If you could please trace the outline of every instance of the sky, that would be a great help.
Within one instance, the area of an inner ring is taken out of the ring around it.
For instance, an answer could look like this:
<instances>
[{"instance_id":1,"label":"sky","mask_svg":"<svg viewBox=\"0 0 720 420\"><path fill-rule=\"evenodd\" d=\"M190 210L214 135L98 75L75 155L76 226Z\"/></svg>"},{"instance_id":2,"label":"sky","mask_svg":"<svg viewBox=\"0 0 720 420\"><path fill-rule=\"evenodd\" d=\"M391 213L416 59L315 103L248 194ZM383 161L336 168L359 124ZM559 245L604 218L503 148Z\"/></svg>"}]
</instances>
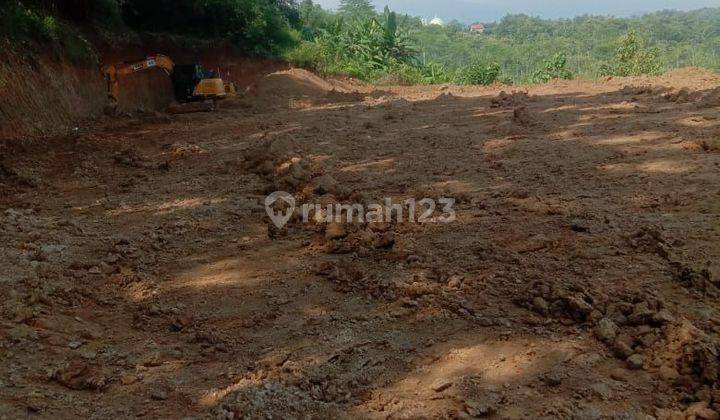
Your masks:
<instances>
[{"instance_id":1,"label":"sky","mask_svg":"<svg viewBox=\"0 0 720 420\"><path fill-rule=\"evenodd\" d=\"M514 14L520 13L547 18L572 17L585 14L593 14L623 16L629 16L667 9L690 10L705 7L720 7L720 0L558 0L373 0L374 4L380 9L387 5L396 12L429 18L437 16L447 21L455 19L468 23L476 21L487 22L495 21L510 13ZM313 0L326 8L334 9L339 4L339 0Z\"/></svg>"}]
</instances>

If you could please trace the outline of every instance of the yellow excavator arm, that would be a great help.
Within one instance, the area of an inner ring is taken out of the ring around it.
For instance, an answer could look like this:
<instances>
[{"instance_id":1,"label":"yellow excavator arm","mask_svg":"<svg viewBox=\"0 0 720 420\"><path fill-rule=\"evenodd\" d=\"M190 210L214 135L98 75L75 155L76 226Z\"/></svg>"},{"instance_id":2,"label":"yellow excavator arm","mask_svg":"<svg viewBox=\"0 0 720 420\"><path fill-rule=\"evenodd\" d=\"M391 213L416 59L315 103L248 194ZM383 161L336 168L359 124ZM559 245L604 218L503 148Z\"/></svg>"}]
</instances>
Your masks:
<instances>
[{"instance_id":1,"label":"yellow excavator arm","mask_svg":"<svg viewBox=\"0 0 720 420\"><path fill-rule=\"evenodd\" d=\"M103 72L106 80L108 91L108 96L112 104L118 104L119 88L118 75L126 75L151 69L156 67L162 69L168 76L172 74L175 64L169 57L159 54L157 55L148 57L143 60L135 62L129 62L114 64L103 67Z\"/></svg>"}]
</instances>

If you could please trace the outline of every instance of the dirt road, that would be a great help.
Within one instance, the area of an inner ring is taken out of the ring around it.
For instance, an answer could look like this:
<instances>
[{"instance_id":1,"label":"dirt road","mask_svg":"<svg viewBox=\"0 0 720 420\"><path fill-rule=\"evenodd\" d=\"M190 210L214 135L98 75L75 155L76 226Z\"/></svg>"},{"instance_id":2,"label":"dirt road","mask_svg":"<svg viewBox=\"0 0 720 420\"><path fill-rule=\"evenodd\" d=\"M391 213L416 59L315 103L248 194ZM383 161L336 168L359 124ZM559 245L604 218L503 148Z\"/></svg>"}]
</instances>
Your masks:
<instances>
[{"instance_id":1,"label":"dirt road","mask_svg":"<svg viewBox=\"0 0 720 420\"><path fill-rule=\"evenodd\" d=\"M385 418L460 417L537 418L718 418L720 395L718 379L720 252L720 108L717 77L694 69L659 78L557 83L527 89L442 87L374 88L345 81L328 84L297 71L267 79L245 99L225 104L216 113L169 116L156 113L98 120L68 137L3 146L0 171L1 301L0 417L179 418ZM452 223L357 223L341 226L292 220L283 230L272 226L263 207L266 194L279 189L292 192L299 202L328 204L453 197L458 220Z\"/></svg>"}]
</instances>

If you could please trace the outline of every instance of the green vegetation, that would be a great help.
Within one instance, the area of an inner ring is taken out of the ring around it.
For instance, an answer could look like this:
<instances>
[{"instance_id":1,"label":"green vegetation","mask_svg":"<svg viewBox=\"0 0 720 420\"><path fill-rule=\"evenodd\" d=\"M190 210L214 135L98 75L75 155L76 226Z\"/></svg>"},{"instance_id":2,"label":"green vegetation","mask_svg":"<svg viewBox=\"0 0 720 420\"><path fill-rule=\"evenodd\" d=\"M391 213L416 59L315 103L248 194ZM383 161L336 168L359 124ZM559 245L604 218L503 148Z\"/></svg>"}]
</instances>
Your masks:
<instances>
[{"instance_id":1,"label":"green vegetation","mask_svg":"<svg viewBox=\"0 0 720 420\"><path fill-rule=\"evenodd\" d=\"M375 8L370 0L341 0L340 3L339 12L342 16L354 18L359 17L367 18L375 16Z\"/></svg>"},{"instance_id":2,"label":"green vegetation","mask_svg":"<svg viewBox=\"0 0 720 420\"><path fill-rule=\"evenodd\" d=\"M683 12L666 11L635 18L583 16L572 19L548 20L521 15L510 15L495 23L486 23L486 34L470 33L466 25L452 21L446 27L424 25L419 18L400 15L386 9L381 14L375 11L370 0L342 0L338 12L330 12L308 0L0 0L0 36L36 49L53 50L78 62L93 61L92 48L80 33L121 33L132 30L178 35L187 39L199 39L226 43L245 53L266 56L285 56L294 64L326 74L346 74L370 81L393 83L461 83L465 84L520 83L541 83L554 79L593 78L605 75L624 76L661 73L672 68L697 66L720 71L720 8Z\"/></svg>"},{"instance_id":3,"label":"green vegetation","mask_svg":"<svg viewBox=\"0 0 720 420\"><path fill-rule=\"evenodd\" d=\"M558 53L549 59L544 61L544 65L533 74L533 82L538 83L546 83L551 80L560 79L570 80L574 78L574 74L567 69L567 56L563 53Z\"/></svg>"},{"instance_id":4,"label":"green vegetation","mask_svg":"<svg viewBox=\"0 0 720 420\"><path fill-rule=\"evenodd\" d=\"M645 47L645 40L639 37L635 31L630 31L626 36L622 38L613 63L601 66L601 74L608 76L637 76L645 74L652 75L656 75L661 73L662 67L658 60L660 52L657 47L649 49Z\"/></svg>"},{"instance_id":5,"label":"green vegetation","mask_svg":"<svg viewBox=\"0 0 720 420\"><path fill-rule=\"evenodd\" d=\"M635 18L583 16L572 19L548 20L521 15L510 15L496 23L488 23L484 34L470 33L466 25L451 21L446 27L424 26L418 17L396 16L405 51L415 52L398 61L393 57L378 56L369 61L366 53L350 49L338 51L335 45L364 44L370 33L354 30L375 19L381 27L388 10L378 15L368 15L366 8L358 5L364 0L345 1L337 15L323 10L309 0L304 0L300 6L302 44L287 55L297 65L328 73L346 73L371 81L396 79L392 73L400 71L412 83L454 83L484 84L496 82L513 83L542 83L553 79L594 78L604 75L624 75L657 74L672 68L698 66L720 72L720 8L683 12L666 11Z\"/></svg>"},{"instance_id":6,"label":"green vegetation","mask_svg":"<svg viewBox=\"0 0 720 420\"><path fill-rule=\"evenodd\" d=\"M155 1L139 0L123 0L123 19L130 27L153 32L162 32L188 35L204 38L226 40L243 52L261 55L276 55L294 45L295 41L291 29L291 20L298 25L297 9L295 3L286 1L266 0L159 0Z\"/></svg>"},{"instance_id":7,"label":"green vegetation","mask_svg":"<svg viewBox=\"0 0 720 420\"><path fill-rule=\"evenodd\" d=\"M451 25L446 28L415 27L414 38L418 40L419 49L428 59L442 63L451 68L463 67L469 63L470 57L489 63L499 63L503 75L517 83L523 83L546 80L539 74L556 53L566 56L565 69L576 77L595 78L604 74L655 74L669 69L696 65L720 72L720 9L704 9L690 12L660 12L636 18L624 18L585 16L572 19L546 20L522 15L508 16L496 23L486 24L487 34L470 34L465 31L459 31Z\"/></svg>"},{"instance_id":8,"label":"green vegetation","mask_svg":"<svg viewBox=\"0 0 720 420\"><path fill-rule=\"evenodd\" d=\"M91 59L93 55L91 45L80 36L81 31L119 33L131 30L165 33L208 40L216 40L231 44L241 52L266 56L277 56L296 45L299 37L300 19L298 7L294 0L43 0L0 0L0 37L22 44L27 48L33 47L47 51L48 44L57 52L65 57Z\"/></svg>"},{"instance_id":9,"label":"green vegetation","mask_svg":"<svg viewBox=\"0 0 720 420\"><path fill-rule=\"evenodd\" d=\"M325 74L344 74L367 79L376 79L388 74L404 75L413 80L419 78L419 72L412 65L416 52L412 49L407 28L398 23L397 15L387 9L381 16L340 16L324 27L304 32L310 39L303 40L299 47L288 54L288 58L295 63Z\"/></svg>"},{"instance_id":10,"label":"green vegetation","mask_svg":"<svg viewBox=\"0 0 720 420\"><path fill-rule=\"evenodd\" d=\"M89 43L83 38L75 27L51 15L44 13L39 9L25 6L17 1L8 1L0 10L0 36L4 36L12 41L24 44L27 49L39 49L41 45L44 50L64 56L71 62L79 64L87 64L95 62L95 55Z\"/></svg>"},{"instance_id":11,"label":"green vegetation","mask_svg":"<svg viewBox=\"0 0 720 420\"><path fill-rule=\"evenodd\" d=\"M463 68L460 72L459 76L456 80L459 82L472 85L489 85L499 80L501 75L501 71L500 66L496 63L492 63L487 65L481 60L476 60Z\"/></svg>"}]
</instances>

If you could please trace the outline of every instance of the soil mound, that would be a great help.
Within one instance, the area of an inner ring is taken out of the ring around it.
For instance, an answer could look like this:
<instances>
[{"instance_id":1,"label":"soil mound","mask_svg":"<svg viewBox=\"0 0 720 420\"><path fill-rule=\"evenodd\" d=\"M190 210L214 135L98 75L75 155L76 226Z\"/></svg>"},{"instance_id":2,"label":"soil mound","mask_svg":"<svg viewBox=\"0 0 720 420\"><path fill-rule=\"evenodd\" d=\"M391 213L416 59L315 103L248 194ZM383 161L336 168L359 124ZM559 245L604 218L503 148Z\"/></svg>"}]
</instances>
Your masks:
<instances>
[{"instance_id":1,"label":"soil mound","mask_svg":"<svg viewBox=\"0 0 720 420\"><path fill-rule=\"evenodd\" d=\"M293 98L319 98L334 90L334 87L332 84L310 72L302 69L292 69L290 70L277 72L266 76L257 84L256 93L260 96L271 96Z\"/></svg>"},{"instance_id":2,"label":"soil mound","mask_svg":"<svg viewBox=\"0 0 720 420\"><path fill-rule=\"evenodd\" d=\"M682 89L668 93L663 96L667 101L677 103L688 103L697 102L702 99L702 92L696 91L691 90L687 88L682 88Z\"/></svg>"},{"instance_id":3,"label":"soil mound","mask_svg":"<svg viewBox=\"0 0 720 420\"><path fill-rule=\"evenodd\" d=\"M699 102L698 106L702 108L708 108L720 106L720 88L715 88L705 93L702 98Z\"/></svg>"},{"instance_id":4,"label":"soil mound","mask_svg":"<svg viewBox=\"0 0 720 420\"><path fill-rule=\"evenodd\" d=\"M285 71L281 71L270 74L261 79L255 86L250 89L252 103L250 105L254 108L281 108L286 107L293 108L334 103L342 103L359 102L364 100L365 94L361 92L368 89L359 82L350 80L324 79L306 70L300 69L293 69Z\"/></svg>"},{"instance_id":5,"label":"soil mound","mask_svg":"<svg viewBox=\"0 0 720 420\"><path fill-rule=\"evenodd\" d=\"M716 74L706 69L695 67L688 67L669 71L661 78L676 81L716 81L720 80L720 77Z\"/></svg>"},{"instance_id":6,"label":"soil mound","mask_svg":"<svg viewBox=\"0 0 720 420\"><path fill-rule=\"evenodd\" d=\"M711 108L720 106L720 88L716 88L708 90L692 90L687 88L683 88L676 91L673 91L663 95L664 99L670 102L679 103L694 103L697 108Z\"/></svg>"},{"instance_id":7,"label":"soil mound","mask_svg":"<svg viewBox=\"0 0 720 420\"><path fill-rule=\"evenodd\" d=\"M502 90L497 97L491 99L491 106L494 108L510 108L525 105L529 101L530 97L526 92L518 91L514 91L509 94Z\"/></svg>"}]
</instances>

